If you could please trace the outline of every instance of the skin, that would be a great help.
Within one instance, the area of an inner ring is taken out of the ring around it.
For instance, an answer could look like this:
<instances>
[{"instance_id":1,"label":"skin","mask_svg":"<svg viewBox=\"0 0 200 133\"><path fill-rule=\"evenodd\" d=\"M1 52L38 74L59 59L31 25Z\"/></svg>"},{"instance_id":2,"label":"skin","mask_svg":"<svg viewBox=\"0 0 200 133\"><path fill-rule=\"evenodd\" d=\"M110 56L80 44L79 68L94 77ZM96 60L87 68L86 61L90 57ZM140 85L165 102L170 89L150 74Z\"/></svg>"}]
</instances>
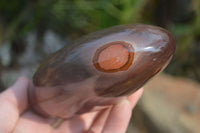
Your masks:
<instances>
[{"instance_id":1,"label":"skin","mask_svg":"<svg viewBox=\"0 0 200 133\"><path fill-rule=\"evenodd\" d=\"M0 122L1 120L0 129L0 133L59 133L81 133L85 132L90 133L124 133L126 130L131 116L132 110L141 96L144 89L140 89L133 94L114 105L106 109L95 112L92 112L73 117L63 122L59 127L55 129L50 126L56 121L53 119L47 119L40 116L29 110L29 106L27 97L27 91L30 84L30 80L23 76L18 78L18 79L14 85L10 87L0 94Z\"/></svg>"}]
</instances>

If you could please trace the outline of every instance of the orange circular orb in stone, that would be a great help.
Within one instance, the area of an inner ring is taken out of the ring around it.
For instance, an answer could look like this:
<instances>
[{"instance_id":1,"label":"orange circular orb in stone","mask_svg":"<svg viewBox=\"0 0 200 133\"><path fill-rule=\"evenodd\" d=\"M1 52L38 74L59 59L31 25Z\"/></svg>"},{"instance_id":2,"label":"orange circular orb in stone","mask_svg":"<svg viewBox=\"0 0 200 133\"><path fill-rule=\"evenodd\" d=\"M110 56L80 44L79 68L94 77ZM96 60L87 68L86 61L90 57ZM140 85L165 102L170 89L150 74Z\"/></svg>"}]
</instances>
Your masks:
<instances>
[{"instance_id":1,"label":"orange circular orb in stone","mask_svg":"<svg viewBox=\"0 0 200 133\"><path fill-rule=\"evenodd\" d=\"M130 66L131 65L134 58L134 49L131 44L121 41L115 41L117 42L112 42L104 45L98 49L97 50L93 58L93 62L96 69L103 72L107 72L109 73L116 72L120 71L127 70Z\"/></svg>"}]
</instances>

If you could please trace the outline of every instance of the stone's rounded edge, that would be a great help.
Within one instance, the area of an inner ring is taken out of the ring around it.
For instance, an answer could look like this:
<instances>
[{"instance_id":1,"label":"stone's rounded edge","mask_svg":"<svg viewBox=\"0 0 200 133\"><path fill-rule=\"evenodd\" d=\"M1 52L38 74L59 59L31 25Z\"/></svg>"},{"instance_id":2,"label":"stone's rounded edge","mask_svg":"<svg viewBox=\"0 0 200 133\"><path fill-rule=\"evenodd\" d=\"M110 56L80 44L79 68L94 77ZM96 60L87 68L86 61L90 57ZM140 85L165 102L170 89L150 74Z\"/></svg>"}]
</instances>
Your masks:
<instances>
[{"instance_id":1,"label":"stone's rounded edge","mask_svg":"<svg viewBox=\"0 0 200 133\"><path fill-rule=\"evenodd\" d=\"M51 117L50 114L49 114L42 109L38 104L38 100L35 92L36 90L35 89L35 85L34 87L33 82L31 82L30 86L27 93L28 97L28 102L30 106L30 109L32 109L34 113L38 114L39 115L44 118L50 118Z\"/></svg>"},{"instance_id":2,"label":"stone's rounded edge","mask_svg":"<svg viewBox=\"0 0 200 133\"><path fill-rule=\"evenodd\" d=\"M129 76L123 80L107 87L102 87L99 85L95 88L95 92L98 96L105 97L114 97L127 96L133 93L140 88L146 83L153 77L164 69L168 64L172 58L174 54L176 49L175 40L171 33L168 31L160 27L155 26L143 25L127 25L127 26L130 30L135 29L134 32L131 32L132 35L135 34L137 35L138 32L143 32L147 33L144 35L150 35L144 37L148 37L147 40L155 40L156 43L149 43L151 47L159 48L159 51L153 52L155 51L147 51L143 52L140 51L138 52L137 46L141 44L134 40L138 38L133 38L134 42L135 53L140 57L144 55L149 55L148 59L148 63L145 63L148 65L143 65L141 68L145 68L142 74L139 72L143 69L137 69L140 70L140 71L136 71L129 73ZM146 58L144 58L145 60L138 58L141 60L135 59L133 67L135 71L135 69L140 62L146 62ZM151 34L159 35L161 37L159 38L152 38ZM154 56L155 57L159 58L155 61L152 61L158 64L151 63ZM146 70L147 66L149 68ZM143 35L141 38L138 39L142 39ZM98 82L101 83L103 82ZM128 87L131 86L133 87Z\"/></svg>"},{"instance_id":3,"label":"stone's rounded edge","mask_svg":"<svg viewBox=\"0 0 200 133\"><path fill-rule=\"evenodd\" d=\"M93 64L98 71L109 73L113 73L115 72L122 71L126 70L131 66L134 59L134 50L133 46L129 43L122 41L113 41L115 42L111 42L104 45L97 49L93 57ZM113 45L117 45L115 44L121 45L125 48L126 48L129 54L128 53L128 58L125 64L122 66L116 69L109 69L107 70L101 67L98 61L100 53L105 49Z\"/></svg>"}]
</instances>

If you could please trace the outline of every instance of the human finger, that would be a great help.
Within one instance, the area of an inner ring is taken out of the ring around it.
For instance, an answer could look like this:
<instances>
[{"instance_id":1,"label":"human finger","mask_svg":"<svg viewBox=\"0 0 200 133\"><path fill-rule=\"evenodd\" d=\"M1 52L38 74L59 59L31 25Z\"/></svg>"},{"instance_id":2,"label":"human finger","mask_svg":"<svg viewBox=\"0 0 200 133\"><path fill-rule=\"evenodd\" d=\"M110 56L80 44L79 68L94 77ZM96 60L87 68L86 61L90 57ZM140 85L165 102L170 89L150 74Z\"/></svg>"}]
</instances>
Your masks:
<instances>
[{"instance_id":1,"label":"human finger","mask_svg":"<svg viewBox=\"0 0 200 133\"><path fill-rule=\"evenodd\" d=\"M102 110L96 117L88 130L87 133L101 133L102 131L108 116L110 112L111 108L107 108L107 109Z\"/></svg>"},{"instance_id":2,"label":"human finger","mask_svg":"<svg viewBox=\"0 0 200 133\"><path fill-rule=\"evenodd\" d=\"M136 104L142 94L142 90L139 90L136 92L128 98L126 99L124 99L114 106L113 107L111 110L104 127L103 132L104 133L125 133L132 113L132 109Z\"/></svg>"},{"instance_id":3,"label":"human finger","mask_svg":"<svg viewBox=\"0 0 200 133\"><path fill-rule=\"evenodd\" d=\"M8 133L12 132L13 128L14 128L21 113L26 109L28 104L27 99L27 89L29 85L29 80L25 77L20 77L13 86L10 87L6 90L0 94L0 122L1 120L0 128L0 132L3 133Z\"/></svg>"}]
</instances>

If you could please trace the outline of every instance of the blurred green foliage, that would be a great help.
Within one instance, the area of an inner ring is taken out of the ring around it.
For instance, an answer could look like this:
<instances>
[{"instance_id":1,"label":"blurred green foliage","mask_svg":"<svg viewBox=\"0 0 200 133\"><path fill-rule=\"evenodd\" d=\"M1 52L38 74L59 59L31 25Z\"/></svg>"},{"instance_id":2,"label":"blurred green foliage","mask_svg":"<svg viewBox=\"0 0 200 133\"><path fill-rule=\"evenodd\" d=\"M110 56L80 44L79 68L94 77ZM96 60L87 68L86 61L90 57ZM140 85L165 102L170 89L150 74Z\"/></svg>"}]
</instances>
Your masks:
<instances>
[{"instance_id":1,"label":"blurred green foliage","mask_svg":"<svg viewBox=\"0 0 200 133\"><path fill-rule=\"evenodd\" d=\"M119 24L136 23L143 23L161 26L171 31L176 40L177 46L176 54L171 64L166 71L174 74L188 76L195 79L200 80L200 7L200 0L95 0L97 1L91 0L0 0L0 45L7 41L14 43L17 40L25 38L30 31L36 31L41 38L47 29L51 29L52 30L61 36L70 36L74 39L84 34L108 27Z\"/></svg>"},{"instance_id":2,"label":"blurred green foliage","mask_svg":"<svg viewBox=\"0 0 200 133\"><path fill-rule=\"evenodd\" d=\"M144 8L148 1L144 0L99 0L95 1L91 0L44 0L40 1L28 0L13 0L9 1L5 0L0 0L0 14L1 12L0 20L1 24L0 29L1 37L0 41L7 39L13 39L17 37L22 37L31 30L36 29L40 30L40 32L50 28L57 32L62 34L69 33L73 33L77 34L78 32L85 33L115 25L119 24L130 23L139 23L142 17L141 12Z\"/></svg>"}]
</instances>

